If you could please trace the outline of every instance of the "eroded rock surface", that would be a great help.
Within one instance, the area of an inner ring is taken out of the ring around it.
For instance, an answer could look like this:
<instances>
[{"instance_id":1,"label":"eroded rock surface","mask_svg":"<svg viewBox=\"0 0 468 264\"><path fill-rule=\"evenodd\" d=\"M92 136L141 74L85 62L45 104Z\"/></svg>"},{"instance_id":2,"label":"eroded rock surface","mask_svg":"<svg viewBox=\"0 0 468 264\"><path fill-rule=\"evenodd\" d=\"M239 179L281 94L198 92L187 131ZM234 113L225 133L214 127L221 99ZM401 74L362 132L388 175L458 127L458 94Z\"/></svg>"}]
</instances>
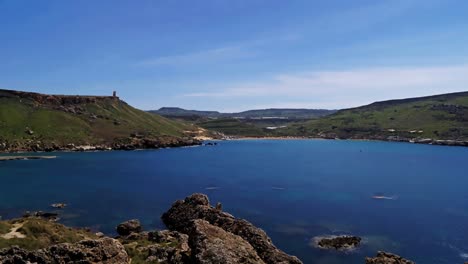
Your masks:
<instances>
[{"instance_id":1,"label":"eroded rock surface","mask_svg":"<svg viewBox=\"0 0 468 264\"><path fill-rule=\"evenodd\" d=\"M63 264L82 263L95 263L110 264L119 263L123 264L130 263L130 260L122 244L117 240L109 238L101 238L103 239L91 240L84 240L75 244L67 243L57 244L44 249L29 251L16 246L6 249L0 250L0 263L5 264L17 264L40 263L59 263Z\"/></svg>"},{"instance_id":2,"label":"eroded rock surface","mask_svg":"<svg viewBox=\"0 0 468 264\"><path fill-rule=\"evenodd\" d=\"M239 236L233 234L226 231L219 227L212 225L207 221L198 219L193 221L189 235L190 239L190 245L193 250L193 258L195 263L204 264L235 264L239 263L252 264L263 264L265 263L258 255L254 248L247 242Z\"/></svg>"},{"instance_id":3,"label":"eroded rock surface","mask_svg":"<svg viewBox=\"0 0 468 264\"><path fill-rule=\"evenodd\" d=\"M263 230L256 227L246 220L236 218L231 215L211 206L207 196L202 194L193 194L184 200L180 200L174 203L170 209L161 218L169 229L189 234L193 231L193 220L198 219L204 220L215 226L240 237L247 242L254 248L258 255L265 263L284 264L289 263L293 264L298 263L302 263L297 257L289 255L275 247L271 240Z\"/></svg>"},{"instance_id":4,"label":"eroded rock surface","mask_svg":"<svg viewBox=\"0 0 468 264\"><path fill-rule=\"evenodd\" d=\"M139 233L142 231L142 227L140 221L136 219L131 219L133 220L129 220L118 225L116 229L117 233L121 236L127 236L131 234L132 233Z\"/></svg>"},{"instance_id":5,"label":"eroded rock surface","mask_svg":"<svg viewBox=\"0 0 468 264\"><path fill-rule=\"evenodd\" d=\"M368 264L415 264L415 262L405 259L397 255L390 253L379 251L376 257L372 258L366 258L365 263Z\"/></svg>"},{"instance_id":6,"label":"eroded rock surface","mask_svg":"<svg viewBox=\"0 0 468 264\"><path fill-rule=\"evenodd\" d=\"M164 230L162 231L157 231L134 233L126 237L121 239L127 251L133 260L138 260L137 263L185 264L191 263L191 250L188 244L188 235L174 231Z\"/></svg>"}]
</instances>

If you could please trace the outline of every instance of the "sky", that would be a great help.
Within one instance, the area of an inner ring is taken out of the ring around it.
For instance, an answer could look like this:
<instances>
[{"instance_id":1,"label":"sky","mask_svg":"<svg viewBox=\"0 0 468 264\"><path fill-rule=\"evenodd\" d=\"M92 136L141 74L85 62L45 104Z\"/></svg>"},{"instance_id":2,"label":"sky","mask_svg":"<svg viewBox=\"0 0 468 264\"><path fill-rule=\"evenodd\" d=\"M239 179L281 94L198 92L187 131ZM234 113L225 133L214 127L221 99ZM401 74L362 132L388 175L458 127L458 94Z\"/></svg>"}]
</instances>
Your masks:
<instances>
[{"instance_id":1,"label":"sky","mask_svg":"<svg viewBox=\"0 0 468 264\"><path fill-rule=\"evenodd\" d=\"M135 107L146 110L155 109L165 106L176 106L189 109L225 111L230 112L263 108L316 108L337 109L357 106L383 100L412 97L468 90L468 1L462 0L238 0L99 0L49 1L23 0L0 0L0 88L56 94L109 95L115 90L121 98Z\"/></svg>"}]
</instances>

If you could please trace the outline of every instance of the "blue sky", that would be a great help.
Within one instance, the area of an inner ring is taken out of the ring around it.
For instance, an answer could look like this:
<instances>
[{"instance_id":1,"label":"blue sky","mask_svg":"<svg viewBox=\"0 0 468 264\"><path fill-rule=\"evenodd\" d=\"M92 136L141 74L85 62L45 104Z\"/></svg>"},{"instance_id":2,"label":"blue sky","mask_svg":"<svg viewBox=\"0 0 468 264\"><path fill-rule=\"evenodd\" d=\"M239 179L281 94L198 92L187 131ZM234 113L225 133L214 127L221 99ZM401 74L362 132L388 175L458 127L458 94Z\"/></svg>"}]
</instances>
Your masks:
<instances>
[{"instance_id":1,"label":"blue sky","mask_svg":"<svg viewBox=\"0 0 468 264\"><path fill-rule=\"evenodd\" d=\"M198 1L156 0L121 1L117 0L50 0L46 1L0 0L0 88L59 94L109 94L116 89L123 100L141 109L156 109L162 106L178 106L191 109L234 111L269 107L342 108L356 106L382 100L468 90L468 0L331 0L323 1L303 0L202 0Z\"/></svg>"}]
</instances>

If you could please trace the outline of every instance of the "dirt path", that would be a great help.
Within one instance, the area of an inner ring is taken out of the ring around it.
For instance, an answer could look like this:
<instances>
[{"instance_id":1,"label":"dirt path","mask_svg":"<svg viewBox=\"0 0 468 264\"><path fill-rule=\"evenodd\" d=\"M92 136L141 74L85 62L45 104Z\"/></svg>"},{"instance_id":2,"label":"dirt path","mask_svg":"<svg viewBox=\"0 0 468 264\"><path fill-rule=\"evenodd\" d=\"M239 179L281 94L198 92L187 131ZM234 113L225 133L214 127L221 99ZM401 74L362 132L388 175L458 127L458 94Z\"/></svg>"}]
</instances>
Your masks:
<instances>
[{"instance_id":1,"label":"dirt path","mask_svg":"<svg viewBox=\"0 0 468 264\"><path fill-rule=\"evenodd\" d=\"M0 236L5 239L21 238L25 238L26 236L23 234L17 231L19 229L23 226L23 223L16 223L15 225L14 223L9 233Z\"/></svg>"}]
</instances>

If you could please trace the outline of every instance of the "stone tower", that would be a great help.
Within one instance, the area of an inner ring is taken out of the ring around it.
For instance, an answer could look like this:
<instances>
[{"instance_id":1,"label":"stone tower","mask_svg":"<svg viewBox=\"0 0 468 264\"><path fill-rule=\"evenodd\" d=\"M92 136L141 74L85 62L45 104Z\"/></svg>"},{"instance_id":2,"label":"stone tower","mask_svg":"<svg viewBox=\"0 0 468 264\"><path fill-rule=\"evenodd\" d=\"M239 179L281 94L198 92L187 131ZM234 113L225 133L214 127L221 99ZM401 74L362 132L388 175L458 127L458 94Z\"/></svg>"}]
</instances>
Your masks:
<instances>
[{"instance_id":1,"label":"stone tower","mask_svg":"<svg viewBox=\"0 0 468 264\"><path fill-rule=\"evenodd\" d=\"M113 97L117 97L117 92L115 91L113 91Z\"/></svg>"}]
</instances>

